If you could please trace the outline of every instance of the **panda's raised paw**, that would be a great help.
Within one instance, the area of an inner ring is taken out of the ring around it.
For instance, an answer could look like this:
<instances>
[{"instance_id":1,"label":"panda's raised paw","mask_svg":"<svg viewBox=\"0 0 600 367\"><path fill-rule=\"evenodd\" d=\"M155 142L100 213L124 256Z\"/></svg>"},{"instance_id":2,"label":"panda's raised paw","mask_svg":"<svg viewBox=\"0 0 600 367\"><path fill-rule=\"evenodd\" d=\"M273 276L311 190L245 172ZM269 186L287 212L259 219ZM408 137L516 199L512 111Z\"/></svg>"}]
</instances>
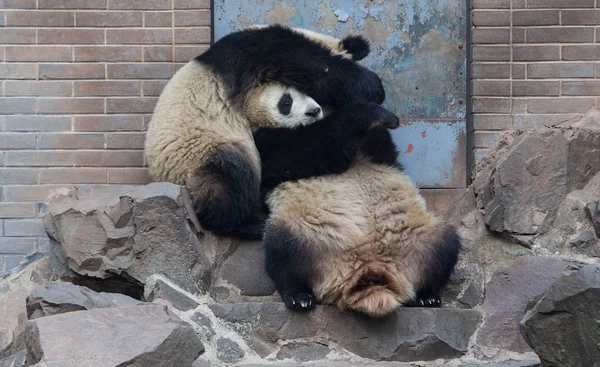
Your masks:
<instances>
[{"instance_id":1,"label":"panda's raised paw","mask_svg":"<svg viewBox=\"0 0 600 367\"><path fill-rule=\"evenodd\" d=\"M283 300L286 306L289 308L301 310L308 310L313 309L316 305L316 297L311 293L296 293L294 294L288 293L283 295Z\"/></svg>"}]
</instances>

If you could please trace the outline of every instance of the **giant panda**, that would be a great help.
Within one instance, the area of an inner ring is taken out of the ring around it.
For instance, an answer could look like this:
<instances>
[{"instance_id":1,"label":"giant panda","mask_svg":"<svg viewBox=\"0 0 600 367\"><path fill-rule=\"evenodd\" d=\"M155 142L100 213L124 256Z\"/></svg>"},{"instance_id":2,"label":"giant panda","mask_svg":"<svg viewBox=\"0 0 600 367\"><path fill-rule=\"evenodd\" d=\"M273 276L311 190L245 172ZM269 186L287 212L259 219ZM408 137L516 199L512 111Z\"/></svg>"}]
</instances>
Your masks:
<instances>
[{"instance_id":1,"label":"giant panda","mask_svg":"<svg viewBox=\"0 0 600 367\"><path fill-rule=\"evenodd\" d=\"M275 82L311 96L316 102L339 108L347 103L370 102L381 103L385 97L382 83L377 75L355 62L369 54L369 45L361 36L349 36L342 40L301 29L272 25L252 28L227 35L202 54L184 65L167 84L158 101L148 128L145 149L146 162L153 179L185 185L190 193L195 212L203 228L218 234L250 239L261 239L264 223L258 216L260 204L260 160L251 133L260 127L271 126L250 123L246 116L253 111L251 94L262 86ZM288 119L278 126L293 127L313 122L320 117L320 108L305 109L306 116ZM280 103L284 109L289 92L279 89L284 94L272 94L271 101ZM252 121L279 121L257 118ZM261 92L254 95L266 95Z\"/></svg>"},{"instance_id":2,"label":"giant panda","mask_svg":"<svg viewBox=\"0 0 600 367\"><path fill-rule=\"evenodd\" d=\"M376 126L369 130L361 144L359 156L345 172L280 183L267 196L267 206L270 211L264 237L266 271L274 283L286 306L296 309L312 309L317 301L360 312L375 317L385 316L401 305L441 307L440 292L447 282L456 264L461 245L456 229L430 213L416 187L396 162L397 152L389 131ZM263 160L295 153L284 144L278 144L283 136L282 129L258 130L257 147ZM301 163L308 166L326 164L328 156L314 156ZM310 150L311 138L297 144L307 146L306 150ZM278 177L276 173L262 173Z\"/></svg>"}]
</instances>

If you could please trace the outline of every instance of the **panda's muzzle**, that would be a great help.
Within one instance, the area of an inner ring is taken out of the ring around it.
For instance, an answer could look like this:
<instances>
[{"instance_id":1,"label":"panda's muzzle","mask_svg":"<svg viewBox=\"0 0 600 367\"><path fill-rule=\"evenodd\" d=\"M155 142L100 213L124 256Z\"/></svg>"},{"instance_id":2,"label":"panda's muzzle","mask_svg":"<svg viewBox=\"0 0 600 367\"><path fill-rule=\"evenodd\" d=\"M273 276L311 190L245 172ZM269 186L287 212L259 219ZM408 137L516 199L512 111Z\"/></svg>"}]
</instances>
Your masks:
<instances>
[{"instance_id":1,"label":"panda's muzzle","mask_svg":"<svg viewBox=\"0 0 600 367\"><path fill-rule=\"evenodd\" d=\"M318 117L321 112L321 108L319 107L314 107L316 108L312 108L306 111L305 115L310 117L314 118Z\"/></svg>"}]
</instances>

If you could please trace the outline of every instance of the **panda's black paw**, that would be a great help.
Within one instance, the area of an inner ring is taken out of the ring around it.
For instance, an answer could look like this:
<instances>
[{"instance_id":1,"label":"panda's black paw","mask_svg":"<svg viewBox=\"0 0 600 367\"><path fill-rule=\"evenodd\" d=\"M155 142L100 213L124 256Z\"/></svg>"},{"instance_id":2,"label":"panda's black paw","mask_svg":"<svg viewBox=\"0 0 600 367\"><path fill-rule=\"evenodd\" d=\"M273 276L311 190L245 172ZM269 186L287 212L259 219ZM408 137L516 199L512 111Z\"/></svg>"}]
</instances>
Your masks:
<instances>
[{"instance_id":1,"label":"panda's black paw","mask_svg":"<svg viewBox=\"0 0 600 367\"><path fill-rule=\"evenodd\" d=\"M314 294L310 293L285 293L282 298L286 306L289 308L301 310L308 310L313 309L316 305L316 298Z\"/></svg>"}]
</instances>

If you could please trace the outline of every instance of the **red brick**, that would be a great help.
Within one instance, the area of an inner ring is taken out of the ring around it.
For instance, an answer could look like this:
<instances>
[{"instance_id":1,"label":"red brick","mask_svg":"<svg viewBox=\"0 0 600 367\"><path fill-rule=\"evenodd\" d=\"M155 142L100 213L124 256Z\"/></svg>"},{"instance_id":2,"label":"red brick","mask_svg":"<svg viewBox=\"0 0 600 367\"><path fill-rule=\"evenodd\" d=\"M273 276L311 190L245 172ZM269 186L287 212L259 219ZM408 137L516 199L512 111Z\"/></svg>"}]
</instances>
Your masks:
<instances>
[{"instance_id":1,"label":"red brick","mask_svg":"<svg viewBox=\"0 0 600 367\"><path fill-rule=\"evenodd\" d=\"M66 151L40 151L42 150L30 151L12 150L10 151L6 151L5 156L5 166L72 166L74 162L74 153Z\"/></svg>"},{"instance_id":2,"label":"red brick","mask_svg":"<svg viewBox=\"0 0 600 367\"><path fill-rule=\"evenodd\" d=\"M197 10L195 11L191 10L186 11L175 11L175 26L181 27L182 26L211 26L211 19L210 10Z\"/></svg>"},{"instance_id":3,"label":"red brick","mask_svg":"<svg viewBox=\"0 0 600 367\"><path fill-rule=\"evenodd\" d=\"M473 113L510 113L511 104L510 99L506 98L485 98L473 97Z\"/></svg>"},{"instance_id":4,"label":"red brick","mask_svg":"<svg viewBox=\"0 0 600 367\"><path fill-rule=\"evenodd\" d=\"M144 15L145 18L144 23L144 27L171 27L172 23L172 19L173 17L172 12L145 12Z\"/></svg>"},{"instance_id":5,"label":"red brick","mask_svg":"<svg viewBox=\"0 0 600 367\"><path fill-rule=\"evenodd\" d=\"M36 238L16 237L0 237L0 253L9 254L28 254L34 252L36 249Z\"/></svg>"},{"instance_id":6,"label":"red brick","mask_svg":"<svg viewBox=\"0 0 600 367\"><path fill-rule=\"evenodd\" d=\"M52 27L70 27L74 26L74 12L57 12L39 11L29 10L27 11L14 11L6 13L6 26L29 26Z\"/></svg>"},{"instance_id":7,"label":"red brick","mask_svg":"<svg viewBox=\"0 0 600 367\"><path fill-rule=\"evenodd\" d=\"M600 10L588 10L562 10L561 19L563 25L600 25Z\"/></svg>"},{"instance_id":8,"label":"red brick","mask_svg":"<svg viewBox=\"0 0 600 367\"><path fill-rule=\"evenodd\" d=\"M519 64L513 63L512 68L512 78L515 79L525 79L526 77L526 64Z\"/></svg>"},{"instance_id":9,"label":"red brick","mask_svg":"<svg viewBox=\"0 0 600 367\"><path fill-rule=\"evenodd\" d=\"M526 39L526 43L585 43L594 42L594 32L592 28L585 28L577 27L579 28L567 27L557 27L553 28L547 27L549 28L531 28L527 30Z\"/></svg>"},{"instance_id":10,"label":"red brick","mask_svg":"<svg viewBox=\"0 0 600 367\"><path fill-rule=\"evenodd\" d=\"M562 60L572 61L579 60L585 61L586 60L595 61L600 59L600 45L573 45L571 46L562 46Z\"/></svg>"},{"instance_id":11,"label":"red brick","mask_svg":"<svg viewBox=\"0 0 600 367\"><path fill-rule=\"evenodd\" d=\"M106 9L107 1L105 0L39 0L39 9Z\"/></svg>"},{"instance_id":12,"label":"red brick","mask_svg":"<svg viewBox=\"0 0 600 367\"><path fill-rule=\"evenodd\" d=\"M206 27L196 27L198 28L175 29L175 44L193 44L210 43L210 28Z\"/></svg>"},{"instance_id":13,"label":"red brick","mask_svg":"<svg viewBox=\"0 0 600 367\"><path fill-rule=\"evenodd\" d=\"M148 168L110 168L108 174L108 182L111 184L147 184L153 181L147 169Z\"/></svg>"},{"instance_id":14,"label":"red brick","mask_svg":"<svg viewBox=\"0 0 600 367\"><path fill-rule=\"evenodd\" d=\"M102 115L98 116L74 116L74 130L77 131L141 131L143 124L143 116L119 116L113 115L111 116Z\"/></svg>"},{"instance_id":15,"label":"red brick","mask_svg":"<svg viewBox=\"0 0 600 367\"><path fill-rule=\"evenodd\" d=\"M510 54L511 50L510 46L473 46L472 51L472 55L473 61L510 61Z\"/></svg>"},{"instance_id":16,"label":"red brick","mask_svg":"<svg viewBox=\"0 0 600 367\"><path fill-rule=\"evenodd\" d=\"M24 44L35 43L36 37L36 29L18 29L0 28L0 44Z\"/></svg>"},{"instance_id":17,"label":"red brick","mask_svg":"<svg viewBox=\"0 0 600 367\"><path fill-rule=\"evenodd\" d=\"M32 62L49 61L72 61L72 47L66 46L8 46L6 49L6 61L28 61Z\"/></svg>"},{"instance_id":18,"label":"red brick","mask_svg":"<svg viewBox=\"0 0 600 367\"><path fill-rule=\"evenodd\" d=\"M104 148L104 134L89 134L73 133L69 134L61 133L59 134L38 134L38 144L37 142L38 149L100 149Z\"/></svg>"},{"instance_id":19,"label":"red brick","mask_svg":"<svg viewBox=\"0 0 600 367\"><path fill-rule=\"evenodd\" d=\"M51 192L56 190L60 188L67 188L72 186L70 185L20 185L16 186L4 186L4 192L5 200L10 201L15 201L19 202L24 201L45 201L48 196Z\"/></svg>"},{"instance_id":20,"label":"red brick","mask_svg":"<svg viewBox=\"0 0 600 367\"><path fill-rule=\"evenodd\" d=\"M26 134L13 133L9 133L3 132L0 136L0 149L35 149L35 135L26 133Z\"/></svg>"},{"instance_id":21,"label":"red brick","mask_svg":"<svg viewBox=\"0 0 600 367\"><path fill-rule=\"evenodd\" d=\"M4 202L0 202L0 218L19 218L36 217L36 207L35 203L26 203Z\"/></svg>"},{"instance_id":22,"label":"red brick","mask_svg":"<svg viewBox=\"0 0 600 367\"><path fill-rule=\"evenodd\" d=\"M584 113L594 106L595 102L595 98L545 98L543 99L529 99L527 103L527 112L532 113Z\"/></svg>"},{"instance_id":23,"label":"red brick","mask_svg":"<svg viewBox=\"0 0 600 367\"><path fill-rule=\"evenodd\" d=\"M42 114L61 114L80 113L91 114L104 112L104 99L96 98L40 98L38 101L38 111Z\"/></svg>"},{"instance_id":24,"label":"red brick","mask_svg":"<svg viewBox=\"0 0 600 367\"><path fill-rule=\"evenodd\" d=\"M210 9L210 0L174 0L174 8L177 9Z\"/></svg>"},{"instance_id":25,"label":"red brick","mask_svg":"<svg viewBox=\"0 0 600 367\"><path fill-rule=\"evenodd\" d=\"M103 44L105 40L103 29L38 29L38 44Z\"/></svg>"},{"instance_id":26,"label":"red brick","mask_svg":"<svg viewBox=\"0 0 600 367\"><path fill-rule=\"evenodd\" d=\"M510 65L506 63L500 64L484 64L478 63L472 65L472 77L475 79L506 79L510 78Z\"/></svg>"},{"instance_id":27,"label":"red brick","mask_svg":"<svg viewBox=\"0 0 600 367\"><path fill-rule=\"evenodd\" d=\"M138 96L141 94L140 82L136 81L115 81L112 80L108 81L74 81L74 96Z\"/></svg>"},{"instance_id":28,"label":"red brick","mask_svg":"<svg viewBox=\"0 0 600 367\"><path fill-rule=\"evenodd\" d=\"M72 64L40 64L39 69L39 75L40 79L103 79L105 75L105 69L103 64Z\"/></svg>"},{"instance_id":29,"label":"red brick","mask_svg":"<svg viewBox=\"0 0 600 367\"><path fill-rule=\"evenodd\" d=\"M474 130L506 130L510 129L510 115L486 115L476 114L473 116L474 126Z\"/></svg>"},{"instance_id":30,"label":"red brick","mask_svg":"<svg viewBox=\"0 0 600 367\"><path fill-rule=\"evenodd\" d=\"M172 69L171 64L111 64L107 65L107 76L111 79L169 79L172 75Z\"/></svg>"},{"instance_id":31,"label":"red brick","mask_svg":"<svg viewBox=\"0 0 600 367\"><path fill-rule=\"evenodd\" d=\"M557 124L571 119L578 115L570 115L552 114L548 115L544 114L538 114L536 115L514 115L513 118L514 128L522 130L533 130L545 126L553 126Z\"/></svg>"},{"instance_id":32,"label":"red brick","mask_svg":"<svg viewBox=\"0 0 600 367\"><path fill-rule=\"evenodd\" d=\"M166 61L170 62L173 58L173 48L170 46L158 46L154 47L144 47L144 61L149 62L153 62Z\"/></svg>"},{"instance_id":33,"label":"red brick","mask_svg":"<svg viewBox=\"0 0 600 367\"><path fill-rule=\"evenodd\" d=\"M73 119L69 116L5 116L5 131L28 131L32 132L37 131L71 131L71 121Z\"/></svg>"},{"instance_id":34,"label":"red brick","mask_svg":"<svg viewBox=\"0 0 600 367\"><path fill-rule=\"evenodd\" d=\"M510 96L510 81L478 80L473 80L473 95L480 96Z\"/></svg>"},{"instance_id":35,"label":"red brick","mask_svg":"<svg viewBox=\"0 0 600 367\"><path fill-rule=\"evenodd\" d=\"M157 102L159 98L153 97L141 97L139 98L107 98L107 113L152 113Z\"/></svg>"},{"instance_id":36,"label":"red brick","mask_svg":"<svg viewBox=\"0 0 600 367\"><path fill-rule=\"evenodd\" d=\"M36 112L36 102L35 98L22 98L18 97L12 98L8 97L0 98L0 111L4 114L32 114Z\"/></svg>"},{"instance_id":37,"label":"red brick","mask_svg":"<svg viewBox=\"0 0 600 367\"><path fill-rule=\"evenodd\" d=\"M102 184L107 183L107 170L100 168L49 168L49 169L40 169L40 184Z\"/></svg>"},{"instance_id":38,"label":"red brick","mask_svg":"<svg viewBox=\"0 0 600 367\"><path fill-rule=\"evenodd\" d=\"M529 26L552 25L559 25L560 23L559 10L528 10L524 11L513 11L513 26Z\"/></svg>"},{"instance_id":39,"label":"red brick","mask_svg":"<svg viewBox=\"0 0 600 367\"><path fill-rule=\"evenodd\" d=\"M142 18L142 12L117 12L112 11L108 12L77 12L76 17L76 21L77 27L133 27L137 26L141 27L143 23Z\"/></svg>"},{"instance_id":40,"label":"red brick","mask_svg":"<svg viewBox=\"0 0 600 367\"><path fill-rule=\"evenodd\" d=\"M527 74L528 78L538 79L553 78L593 78L595 74L593 63L541 63L537 64L529 64L527 68Z\"/></svg>"},{"instance_id":41,"label":"red brick","mask_svg":"<svg viewBox=\"0 0 600 367\"><path fill-rule=\"evenodd\" d=\"M107 32L107 44L114 44L172 44L172 36L171 29L109 29Z\"/></svg>"},{"instance_id":42,"label":"red brick","mask_svg":"<svg viewBox=\"0 0 600 367\"><path fill-rule=\"evenodd\" d=\"M63 81L5 81L5 95L8 96L71 96L72 89L71 82Z\"/></svg>"},{"instance_id":43,"label":"red brick","mask_svg":"<svg viewBox=\"0 0 600 367\"><path fill-rule=\"evenodd\" d=\"M127 46L119 47L121 46L77 46L74 51L75 61L89 61L98 62L107 61L111 62L118 61L141 61L142 50L141 47Z\"/></svg>"},{"instance_id":44,"label":"red brick","mask_svg":"<svg viewBox=\"0 0 600 367\"><path fill-rule=\"evenodd\" d=\"M474 132L474 147L479 148L490 148L496 146L499 141L500 141L500 137L499 133L495 132L490 133L488 132Z\"/></svg>"},{"instance_id":45,"label":"red brick","mask_svg":"<svg viewBox=\"0 0 600 367\"><path fill-rule=\"evenodd\" d=\"M510 11L491 11L477 10L472 12L472 24L477 27L494 26L510 26Z\"/></svg>"},{"instance_id":46,"label":"red brick","mask_svg":"<svg viewBox=\"0 0 600 367\"><path fill-rule=\"evenodd\" d=\"M36 0L0 0L0 8L5 9L35 9L36 7Z\"/></svg>"},{"instance_id":47,"label":"red brick","mask_svg":"<svg viewBox=\"0 0 600 367\"><path fill-rule=\"evenodd\" d=\"M585 81L563 81L561 87L562 95L571 96L600 96L600 80L587 80Z\"/></svg>"},{"instance_id":48,"label":"red brick","mask_svg":"<svg viewBox=\"0 0 600 367\"><path fill-rule=\"evenodd\" d=\"M76 166L99 167L123 167L142 166L143 162L143 151L139 150L135 151L126 151L121 150L117 151L76 151L75 154Z\"/></svg>"},{"instance_id":49,"label":"red brick","mask_svg":"<svg viewBox=\"0 0 600 367\"><path fill-rule=\"evenodd\" d=\"M161 93L165 86L168 82L167 80L145 80L147 81L143 81L143 92L144 96L160 96Z\"/></svg>"},{"instance_id":50,"label":"red brick","mask_svg":"<svg viewBox=\"0 0 600 367\"><path fill-rule=\"evenodd\" d=\"M171 9L171 0L110 0L109 5L109 9L141 9L158 10L162 9L166 10Z\"/></svg>"},{"instance_id":51,"label":"red brick","mask_svg":"<svg viewBox=\"0 0 600 367\"><path fill-rule=\"evenodd\" d=\"M4 221L4 228L5 236L12 236L16 237L19 236L23 237L30 236L45 236L46 232L42 223L41 219L31 219L27 220L23 219L9 220L8 219Z\"/></svg>"},{"instance_id":52,"label":"red brick","mask_svg":"<svg viewBox=\"0 0 600 367\"><path fill-rule=\"evenodd\" d=\"M0 184L38 184L38 169L9 168L0 168Z\"/></svg>"},{"instance_id":53,"label":"red brick","mask_svg":"<svg viewBox=\"0 0 600 367\"><path fill-rule=\"evenodd\" d=\"M116 133L107 135L107 149L143 149L146 135L143 131L139 133Z\"/></svg>"},{"instance_id":54,"label":"red brick","mask_svg":"<svg viewBox=\"0 0 600 367\"><path fill-rule=\"evenodd\" d=\"M207 46L181 47L182 46L175 47L175 62L187 62L205 52L209 48L208 44Z\"/></svg>"},{"instance_id":55,"label":"red brick","mask_svg":"<svg viewBox=\"0 0 600 367\"><path fill-rule=\"evenodd\" d=\"M513 61L558 61L560 58L560 46L539 46L526 45L522 46L513 46Z\"/></svg>"},{"instance_id":56,"label":"red brick","mask_svg":"<svg viewBox=\"0 0 600 367\"><path fill-rule=\"evenodd\" d=\"M528 0L527 4L528 8L563 8L567 7L572 8L594 8L594 0L568 0L566 3L565 0Z\"/></svg>"},{"instance_id":57,"label":"red brick","mask_svg":"<svg viewBox=\"0 0 600 367\"><path fill-rule=\"evenodd\" d=\"M496 28L492 29L484 28L477 28L472 30L472 42L476 44L508 44L510 41L510 28Z\"/></svg>"},{"instance_id":58,"label":"red brick","mask_svg":"<svg viewBox=\"0 0 600 367\"><path fill-rule=\"evenodd\" d=\"M560 82L556 81L513 81L513 92L512 92L514 96L558 96L560 88L559 85Z\"/></svg>"},{"instance_id":59,"label":"red brick","mask_svg":"<svg viewBox=\"0 0 600 367\"><path fill-rule=\"evenodd\" d=\"M5 79L35 79L37 76L37 65L33 64L22 64L8 63L0 64L0 80Z\"/></svg>"}]
</instances>

